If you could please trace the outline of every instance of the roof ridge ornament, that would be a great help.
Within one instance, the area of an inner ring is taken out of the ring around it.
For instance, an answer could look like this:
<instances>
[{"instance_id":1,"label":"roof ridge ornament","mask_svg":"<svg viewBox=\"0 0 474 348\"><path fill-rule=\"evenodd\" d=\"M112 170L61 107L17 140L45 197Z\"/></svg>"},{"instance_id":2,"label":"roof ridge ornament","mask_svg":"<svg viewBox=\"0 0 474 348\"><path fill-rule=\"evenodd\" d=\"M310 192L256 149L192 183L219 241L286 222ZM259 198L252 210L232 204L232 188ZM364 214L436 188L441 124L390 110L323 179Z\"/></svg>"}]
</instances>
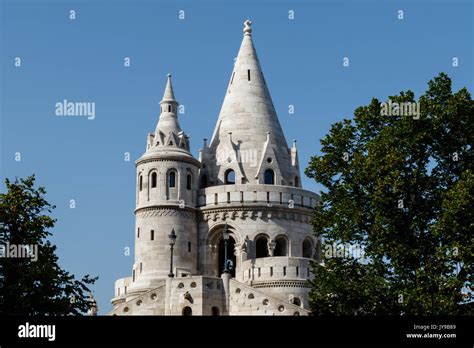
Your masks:
<instances>
[{"instance_id":1,"label":"roof ridge ornament","mask_svg":"<svg viewBox=\"0 0 474 348\"><path fill-rule=\"evenodd\" d=\"M244 35L246 35L250 36L252 32L252 27L251 29L252 21L248 20L248 19L244 21L244 30L243 28Z\"/></svg>"}]
</instances>

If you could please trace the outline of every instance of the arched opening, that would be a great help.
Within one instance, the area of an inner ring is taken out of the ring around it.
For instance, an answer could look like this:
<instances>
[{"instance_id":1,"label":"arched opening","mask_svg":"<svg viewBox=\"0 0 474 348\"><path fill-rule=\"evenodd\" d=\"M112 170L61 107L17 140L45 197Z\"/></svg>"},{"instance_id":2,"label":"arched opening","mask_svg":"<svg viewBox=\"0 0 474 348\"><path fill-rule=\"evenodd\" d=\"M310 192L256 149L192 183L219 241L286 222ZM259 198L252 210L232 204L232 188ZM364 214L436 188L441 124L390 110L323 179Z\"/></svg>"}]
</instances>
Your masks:
<instances>
[{"instance_id":1,"label":"arched opening","mask_svg":"<svg viewBox=\"0 0 474 348\"><path fill-rule=\"evenodd\" d=\"M206 188L208 184L207 175L202 175L200 181L200 188Z\"/></svg>"},{"instance_id":2,"label":"arched opening","mask_svg":"<svg viewBox=\"0 0 474 348\"><path fill-rule=\"evenodd\" d=\"M170 104L168 107L168 112L171 112L172 110L172 108Z\"/></svg>"},{"instance_id":3,"label":"arched opening","mask_svg":"<svg viewBox=\"0 0 474 348\"><path fill-rule=\"evenodd\" d=\"M270 169L266 169L264 173L264 184L273 185L274 185L275 181L274 175L274 171Z\"/></svg>"},{"instance_id":4,"label":"arched opening","mask_svg":"<svg viewBox=\"0 0 474 348\"><path fill-rule=\"evenodd\" d=\"M232 277L235 277L236 257L234 254L235 245L235 241L233 237L229 235L229 239L227 242L227 267ZM225 266L225 242L222 235L219 242L218 257L218 271L219 277L223 273Z\"/></svg>"},{"instance_id":5,"label":"arched opening","mask_svg":"<svg viewBox=\"0 0 474 348\"><path fill-rule=\"evenodd\" d=\"M217 307L212 307L212 316L218 316L220 315L219 308Z\"/></svg>"},{"instance_id":6,"label":"arched opening","mask_svg":"<svg viewBox=\"0 0 474 348\"><path fill-rule=\"evenodd\" d=\"M287 240L283 237L278 237L275 241L274 257L275 256L288 256L288 245Z\"/></svg>"},{"instance_id":7,"label":"arched opening","mask_svg":"<svg viewBox=\"0 0 474 348\"><path fill-rule=\"evenodd\" d=\"M256 258L260 258L267 257L268 255L268 239L264 236L260 236L256 241Z\"/></svg>"},{"instance_id":8,"label":"arched opening","mask_svg":"<svg viewBox=\"0 0 474 348\"><path fill-rule=\"evenodd\" d=\"M151 175L151 188L156 188L157 184L157 173L155 172L154 171Z\"/></svg>"},{"instance_id":9,"label":"arched opening","mask_svg":"<svg viewBox=\"0 0 474 348\"><path fill-rule=\"evenodd\" d=\"M187 306L182 309L182 316L192 316L192 311L191 307Z\"/></svg>"},{"instance_id":10,"label":"arched opening","mask_svg":"<svg viewBox=\"0 0 474 348\"><path fill-rule=\"evenodd\" d=\"M187 177L187 182L186 187L187 185L187 190L191 190L192 188L192 178L191 174L188 174Z\"/></svg>"},{"instance_id":11,"label":"arched opening","mask_svg":"<svg viewBox=\"0 0 474 348\"><path fill-rule=\"evenodd\" d=\"M231 169L228 169L225 173L225 184L235 184L235 171Z\"/></svg>"},{"instance_id":12,"label":"arched opening","mask_svg":"<svg viewBox=\"0 0 474 348\"><path fill-rule=\"evenodd\" d=\"M295 181L294 179L295 187L299 187L299 180L298 176L295 176Z\"/></svg>"},{"instance_id":13,"label":"arched opening","mask_svg":"<svg viewBox=\"0 0 474 348\"><path fill-rule=\"evenodd\" d=\"M176 187L176 173L173 171L171 171L168 176L168 185L171 189L172 188Z\"/></svg>"},{"instance_id":14,"label":"arched opening","mask_svg":"<svg viewBox=\"0 0 474 348\"><path fill-rule=\"evenodd\" d=\"M297 306L300 306L301 308L301 302L300 298L296 297L293 297L292 301L292 305L293 304Z\"/></svg>"},{"instance_id":15,"label":"arched opening","mask_svg":"<svg viewBox=\"0 0 474 348\"><path fill-rule=\"evenodd\" d=\"M139 191L142 191L143 185L143 179L141 174L139 177Z\"/></svg>"},{"instance_id":16,"label":"arched opening","mask_svg":"<svg viewBox=\"0 0 474 348\"><path fill-rule=\"evenodd\" d=\"M313 247L312 243L309 239L305 239L302 246L302 254L304 258L312 258L313 254Z\"/></svg>"}]
</instances>

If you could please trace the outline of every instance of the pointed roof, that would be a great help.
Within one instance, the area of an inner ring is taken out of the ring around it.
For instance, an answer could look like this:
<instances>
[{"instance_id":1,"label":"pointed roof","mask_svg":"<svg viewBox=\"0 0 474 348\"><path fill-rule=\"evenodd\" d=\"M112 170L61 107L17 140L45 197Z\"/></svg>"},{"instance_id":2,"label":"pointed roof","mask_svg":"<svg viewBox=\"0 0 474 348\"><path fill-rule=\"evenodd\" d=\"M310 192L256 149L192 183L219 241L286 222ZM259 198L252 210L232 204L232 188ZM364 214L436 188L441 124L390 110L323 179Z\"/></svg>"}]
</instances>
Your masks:
<instances>
[{"instance_id":1,"label":"pointed roof","mask_svg":"<svg viewBox=\"0 0 474 348\"><path fill-rule=\"evenodd\" d=\"M175 98L171 80L171 74L168 74L164 95L160 103L160 116L154 133L149 134L147 140L147 148L145 153L140 157L136 163L151 158L171 158L175 160L183 161L200 166L199 162L195 159L189 151L190 149L189 136L184 133L181 128L178 119L178 102Z\"/></svg>"},{"instance_id":2,"label":"pointed roof","mask_svg":"<svg viewBox=\"0 0 474 348\"><path fill-rule=\"evenodd\" d=\"M159 121L156 128L155 133L161 132L167 135L171 132L177 134L182 132L178 119L177 114L177 107L179 104L175 98L171 80L171 74L167 74L167 81L163 97L160 103L160 114Z\"/></svg>"},{"instance_id":3,"label":"pointed roof","mask_svg":"<svg viewBox=\"0 0 474 348\"><path fill-rule=\"evenodd\" d=\"M240 143L239 149L244 156L256 157L257 163L242 163L244 170L245 178L250 181L258 180L259 174L259 168L258 163L262 163L263 150L267 141L267 133L271 133L271 142L266 146L272 146L276 157L278 155L278 167L275 171L281 172L281 182L291 182L294 174L291 168L289 149L276 113L260 64L252 39L252 22L246 19L243 30L244 34L220 113L210 145L210 152L214 154L216 158L220 158L219 154L226 151L224 138L232 131L233 142ZM220 166L218 162L216 170L220 172ZM244 152L255 152L256 156Z\"/></svg>"},{"instance_id":4,"label":"pointed roof","mask_svg":"<svg viewBox=\"0 0 474 348\"><path fill-rule=\"evenodd\" d=\"M167 81L163 97L162 102L176 102L172 85L171 78L172 75L169 72L167 75Z\"/></svg>"}]
</instances>

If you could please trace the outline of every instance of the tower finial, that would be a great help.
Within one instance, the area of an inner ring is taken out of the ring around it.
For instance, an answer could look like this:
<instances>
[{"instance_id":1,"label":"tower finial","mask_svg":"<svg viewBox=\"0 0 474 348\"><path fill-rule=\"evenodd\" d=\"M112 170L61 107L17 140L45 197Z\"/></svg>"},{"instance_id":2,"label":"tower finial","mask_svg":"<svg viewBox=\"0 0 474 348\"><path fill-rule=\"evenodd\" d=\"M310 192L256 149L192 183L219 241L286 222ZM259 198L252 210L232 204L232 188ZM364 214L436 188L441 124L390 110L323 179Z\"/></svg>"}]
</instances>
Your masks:
<instances>
[{"instance_id":1,"label":"tower finial","mask_svg":"<svg viewBox=\"0 0 474 348\"><path fill-rule=\"evenodd\" d=\"M245 20L244 25L244 30L243 28L244 35L251 35L252 29L251 27L252 23L249 19Z\"/></svg>"}]
</instances>

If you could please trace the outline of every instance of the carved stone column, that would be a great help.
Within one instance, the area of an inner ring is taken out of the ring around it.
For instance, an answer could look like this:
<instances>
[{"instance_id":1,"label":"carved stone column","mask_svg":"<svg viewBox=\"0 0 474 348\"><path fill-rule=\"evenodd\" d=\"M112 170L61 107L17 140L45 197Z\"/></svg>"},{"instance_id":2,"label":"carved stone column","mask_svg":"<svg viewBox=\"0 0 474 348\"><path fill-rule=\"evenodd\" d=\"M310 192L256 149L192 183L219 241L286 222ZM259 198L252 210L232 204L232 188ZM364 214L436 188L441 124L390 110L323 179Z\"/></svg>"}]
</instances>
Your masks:
<instances>
[{"instance_id":1,"label":"carved stone column","mask_svg":"<svg viewBox=\"0 0 474 348\"><path fill-rule=\"evenodd\" d=\"M268 253L270 257L273 257L274 253L274 251L276 244L274 240L272 239L270 240L269 240L267 245L268 247Z\"/></svg>"}]
</instances>

